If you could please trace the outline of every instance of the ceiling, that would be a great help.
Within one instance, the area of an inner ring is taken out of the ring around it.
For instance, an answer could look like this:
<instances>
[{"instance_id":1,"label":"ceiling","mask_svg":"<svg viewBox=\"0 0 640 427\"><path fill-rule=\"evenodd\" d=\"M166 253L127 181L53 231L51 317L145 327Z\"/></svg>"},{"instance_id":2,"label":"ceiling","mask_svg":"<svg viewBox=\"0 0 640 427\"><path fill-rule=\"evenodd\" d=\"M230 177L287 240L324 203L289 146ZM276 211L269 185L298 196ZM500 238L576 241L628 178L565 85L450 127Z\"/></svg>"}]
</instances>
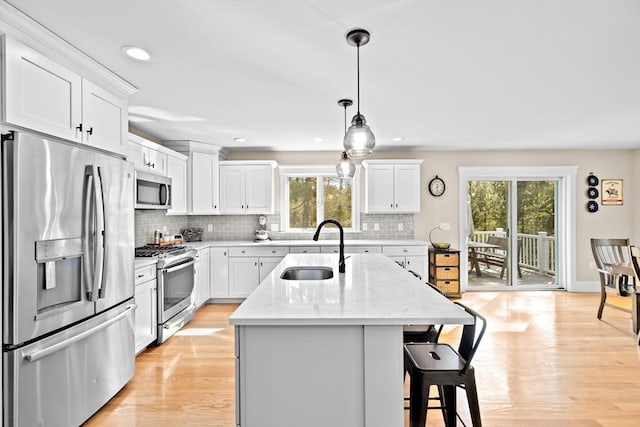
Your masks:
<instances>
[{"instance_id":1,"label":"ceiling","mask_svg":"<svg viewBox=\"0 0 640 427\"><path fill-rule=\"evenodd\" d=\"M129 100L130 125L162 140L187 139L215 144L231 150L340 150L343 133L344 111L336 102L341 98L356 98L356 49L346 43L344 36L349 29L362 26L371 32L371 41L360 49L361 110L376 136L376 149L462 150L503 149L640 148L640 2L633 0L517 0L314 1L126 0L11 0L7 1L140 89ZM139 63L122 56L122 45L136 45L149 49L155 57L152 63ZM349 118L356 113L356 104L348 109ZM234 142L235 137L247 138L245 143Z\"/></svg>"}]
</instances>

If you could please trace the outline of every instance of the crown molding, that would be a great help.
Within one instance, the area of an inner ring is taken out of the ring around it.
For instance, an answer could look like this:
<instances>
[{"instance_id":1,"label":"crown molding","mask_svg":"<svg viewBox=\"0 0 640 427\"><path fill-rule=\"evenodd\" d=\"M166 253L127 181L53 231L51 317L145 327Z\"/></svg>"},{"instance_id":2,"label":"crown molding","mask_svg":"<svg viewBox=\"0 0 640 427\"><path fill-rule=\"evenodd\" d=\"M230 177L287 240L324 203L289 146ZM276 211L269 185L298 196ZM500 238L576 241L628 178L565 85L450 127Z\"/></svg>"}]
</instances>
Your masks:
<instances>
[{"instance_id":1,"label":"crown molding","mask_svg":"<svg viewBox=\"0 0 640 427\"><path fill-rule=\"evenodd\" d=\"M127 96L137 92L138 88L125 80L59 36L4 0L0 0L0 32L11 36L47 55L54 54L69 63L88 71L110 86Z\"/></svg>"}]
</instances>

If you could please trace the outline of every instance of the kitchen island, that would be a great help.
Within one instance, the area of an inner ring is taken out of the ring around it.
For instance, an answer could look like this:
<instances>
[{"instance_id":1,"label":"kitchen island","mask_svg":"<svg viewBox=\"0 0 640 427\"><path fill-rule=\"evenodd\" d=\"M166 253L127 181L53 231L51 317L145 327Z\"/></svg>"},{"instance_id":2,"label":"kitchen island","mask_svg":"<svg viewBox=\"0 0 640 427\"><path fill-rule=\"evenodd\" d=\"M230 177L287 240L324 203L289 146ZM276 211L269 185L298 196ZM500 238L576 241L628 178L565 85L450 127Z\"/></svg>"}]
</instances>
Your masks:
<instances>
[{"instance_id":1,"label":"kitchen island","mask_svg":"<svg viewBox=\"0 0 640 427\"><path fill-rule=\"evenodd\" d=\"M471 317L384 255L376 254L350 255L346 260L346 273L338 274L338 256L331 254L289 254L228 319L235 326L236 354L236 420L240 427L318 427L335 426L398 427L403 425L403 365L402 324L464 324L472 321ZM323 266L333 268L334 277L323 280L285 280L280 278L285 270L300 266Z\"/></svg>"}]
</instances>

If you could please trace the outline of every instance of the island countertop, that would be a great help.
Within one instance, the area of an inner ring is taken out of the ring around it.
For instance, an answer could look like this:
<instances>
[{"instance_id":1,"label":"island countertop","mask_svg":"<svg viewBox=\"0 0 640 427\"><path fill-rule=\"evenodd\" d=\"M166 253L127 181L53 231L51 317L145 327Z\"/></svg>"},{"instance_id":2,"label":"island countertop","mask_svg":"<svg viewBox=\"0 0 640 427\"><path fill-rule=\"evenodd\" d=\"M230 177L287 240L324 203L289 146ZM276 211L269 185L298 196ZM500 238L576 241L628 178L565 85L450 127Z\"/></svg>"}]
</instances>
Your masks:
<instances>
[{"instance_id":1,"label":"island countertop","mask_svg":"<svg viewBox=\"0 0 640 427\"><path fill-rule=\"evenodd\" d=\"M338 274L338 254L289 254L239 307L229 318L230 323L236 325L386 325L427 324L463 324L472 322L472 317L384 255L378 254L353 254L346 258L346 273ZM325 280L285 280L280 278L283 271L294 266L327 266L333 269L335 277Z\"/></svg>"}]
</instances>

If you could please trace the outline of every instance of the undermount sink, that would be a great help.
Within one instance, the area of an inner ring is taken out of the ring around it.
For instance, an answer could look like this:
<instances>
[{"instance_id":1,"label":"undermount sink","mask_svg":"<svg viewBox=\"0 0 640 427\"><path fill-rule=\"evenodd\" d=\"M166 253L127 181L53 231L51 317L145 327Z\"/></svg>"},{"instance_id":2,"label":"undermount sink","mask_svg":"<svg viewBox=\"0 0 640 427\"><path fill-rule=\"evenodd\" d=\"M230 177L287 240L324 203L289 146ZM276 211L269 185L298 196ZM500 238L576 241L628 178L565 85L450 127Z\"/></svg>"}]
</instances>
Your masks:
<instances>
[{"instance_id":1,"label":"undermount sink","mask_svg":"<svg viewBox=\"0 0 640 427\"><path fill-rule=\"evenodd\" d=\"M325 280L333 277L333 269L329 267L317 266L301 266L299 267L290 267L284 270L280 277L281 279L288 280Z\"/></svg>"}]
</instances>

